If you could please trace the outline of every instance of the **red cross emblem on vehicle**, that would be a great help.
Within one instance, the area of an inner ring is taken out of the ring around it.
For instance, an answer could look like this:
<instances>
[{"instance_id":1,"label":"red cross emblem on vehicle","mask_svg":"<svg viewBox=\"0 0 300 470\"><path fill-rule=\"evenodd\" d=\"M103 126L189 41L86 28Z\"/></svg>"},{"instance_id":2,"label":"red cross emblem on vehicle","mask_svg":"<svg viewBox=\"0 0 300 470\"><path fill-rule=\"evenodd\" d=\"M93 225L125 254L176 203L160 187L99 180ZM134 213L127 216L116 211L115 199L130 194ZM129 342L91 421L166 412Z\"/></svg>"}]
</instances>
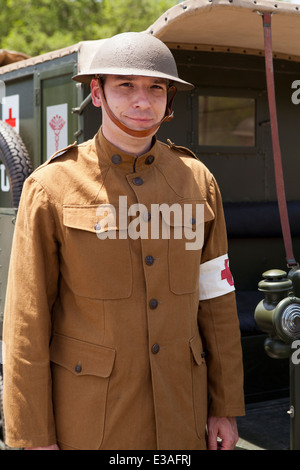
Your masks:
<instances>
[{"instance_id":1,"label":"red cross emblem on vehicle","mask_svg":"<svg viewBox=\"0 0 300 470\"><path fill-rule=\"evenodd\" d=\"M229 259L226 259L225 262L225 269L221 271L221 279L223 280L227 280L228 284L231 286L235 285L234 284L233 278L231 272L229 268Z\"/></svg>"},{"instance_id":2,"label":"red cross emblem on vehicle","mask_svg":"<svg viewBox=\"0 0 300 470\"><path fill-rule=\"evenodd\" d=\"M7 119L4 121L12 127L16 127L16 118L13 118L12 115L12 108L9 108L9 115L8 119Z\"/></svg>"}]
</instances>

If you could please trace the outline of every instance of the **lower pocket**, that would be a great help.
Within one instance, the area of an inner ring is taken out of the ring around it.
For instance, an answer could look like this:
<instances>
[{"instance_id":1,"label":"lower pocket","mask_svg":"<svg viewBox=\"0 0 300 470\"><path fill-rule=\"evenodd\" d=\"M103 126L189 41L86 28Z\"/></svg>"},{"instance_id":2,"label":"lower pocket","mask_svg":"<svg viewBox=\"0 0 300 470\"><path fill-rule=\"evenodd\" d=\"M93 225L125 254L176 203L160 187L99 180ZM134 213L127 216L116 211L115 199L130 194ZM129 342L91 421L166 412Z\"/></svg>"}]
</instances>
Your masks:
<instances>
[{"instance_id":1,"label":"lower pocket","mask_svg":"<svg viewBox=\"0 0 300 470\"><path fill-rule=\"evenodd\" d=\"M115 350L59 335L55 335L50 348L50 358L52 363L53 405L57 436L58 441L76 449L90 450L99 449L103 436L106 404L109 382L115 359Z\"/></svg>"}]
</instances>

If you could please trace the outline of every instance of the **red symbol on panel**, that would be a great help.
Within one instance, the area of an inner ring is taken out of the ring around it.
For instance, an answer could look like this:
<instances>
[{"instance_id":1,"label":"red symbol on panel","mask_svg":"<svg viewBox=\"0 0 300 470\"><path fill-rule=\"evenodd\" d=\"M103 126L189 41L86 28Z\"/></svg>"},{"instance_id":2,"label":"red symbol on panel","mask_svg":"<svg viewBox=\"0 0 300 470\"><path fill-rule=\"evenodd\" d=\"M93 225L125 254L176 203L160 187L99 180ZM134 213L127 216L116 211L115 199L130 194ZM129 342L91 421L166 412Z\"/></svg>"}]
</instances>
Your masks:
<instances>
[{"instance_id":1,"label":"red symbol on panel","mask_svg":"<svg viewBox=\"0 0 300 470\"><path fill-rule=\"evenodd\" d=\"M55 115L49 123L50 127L53 129L55 136L55 146L57 152L59 149L59 135L62 129L66 123L62 117L58 115Z\"/></svg>"},{"instance_id":2,"label":"red symbol on panel","mask_svg":"<svg viewBox=\"0 0 300 470\"><path fill-rule=\"evenodd\" d=\"M7 119L4 121L12 127L16 127L16 118L13 118L12 115L12 108L9 108L9 115L8 119Z\"/></svg>"},{"instance_id":3,"label":"red symbol on panel","mask_svg":"<svg viewBox=\"0 0 300 470\"><path fill-rule=\"evenodd\" d=\"M225 262L225 269L221 271L221 279L223 280L227 280L228 284L231 286L235 285L234 284L233 278L231 272L229 268L229 259L226 259Z\"/></svg>"}]
</instances>

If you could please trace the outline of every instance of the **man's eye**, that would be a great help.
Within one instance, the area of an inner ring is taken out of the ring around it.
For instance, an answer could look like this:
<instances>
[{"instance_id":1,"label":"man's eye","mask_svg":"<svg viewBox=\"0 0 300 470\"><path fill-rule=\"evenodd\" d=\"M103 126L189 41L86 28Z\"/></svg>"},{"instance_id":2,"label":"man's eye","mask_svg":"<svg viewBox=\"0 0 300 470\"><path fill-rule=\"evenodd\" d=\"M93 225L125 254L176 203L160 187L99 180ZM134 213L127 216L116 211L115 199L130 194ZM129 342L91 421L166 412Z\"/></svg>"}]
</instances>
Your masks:
<instances>
[{"instance_id":1,"label":"man's eye","mask_svg":"<svg viewBox=\"0 0 300 470\"><path fill-rule=\"evenodd\" d=\"M153 85L152 88L156 90L160 90L164 91L166 89L161 85Z\"/></svg>"}]
</instances>

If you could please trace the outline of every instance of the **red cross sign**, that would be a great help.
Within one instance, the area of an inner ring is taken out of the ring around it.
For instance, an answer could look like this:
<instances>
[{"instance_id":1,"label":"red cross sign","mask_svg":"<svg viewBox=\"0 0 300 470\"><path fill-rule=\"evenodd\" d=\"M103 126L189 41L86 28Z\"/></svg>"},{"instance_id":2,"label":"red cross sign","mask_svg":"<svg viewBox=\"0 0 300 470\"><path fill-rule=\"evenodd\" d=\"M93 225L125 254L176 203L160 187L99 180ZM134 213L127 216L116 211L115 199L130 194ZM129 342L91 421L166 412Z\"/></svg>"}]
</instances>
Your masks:
<instances>
[{"instance_id":1,"label":"red cross sign","mask_svg":"<svg viewBox=\"0 0 300 470\"><path fill-rule=\"evenodd\" d=\"M6 120L5 118L5 122L11 126L12 127L16 127L16 118L13 118L12 115L12 108L9 108L9 116Z\"/></svg>"},{"instance_id":2,"label":"red cross sign","mask_svg":"<svg viewBox=\"0 0 300 470\"><path fill-rule=\"evenodd\" d=\"M2 98L2 120L9 125L14 129L16 133L19 133L20 117L19 95L13 95L9 96L6 96Z\"/></svg>"}]
</instances>

